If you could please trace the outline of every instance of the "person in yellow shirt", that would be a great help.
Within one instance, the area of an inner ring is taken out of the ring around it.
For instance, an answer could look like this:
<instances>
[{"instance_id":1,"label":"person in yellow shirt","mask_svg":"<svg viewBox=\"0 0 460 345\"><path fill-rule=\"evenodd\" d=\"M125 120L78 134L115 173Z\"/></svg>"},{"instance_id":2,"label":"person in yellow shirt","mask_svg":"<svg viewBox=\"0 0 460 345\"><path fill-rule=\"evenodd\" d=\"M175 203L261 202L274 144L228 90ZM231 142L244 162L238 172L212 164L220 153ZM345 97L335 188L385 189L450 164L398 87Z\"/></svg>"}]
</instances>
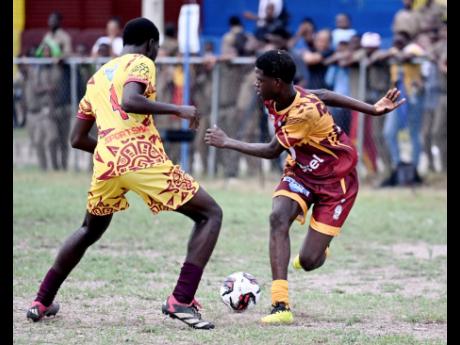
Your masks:
<instances>
[{"instance_id":1,"label":"person in yellow shirt","mask_svg":"<svg viewBox=\"0 0 460 345\"><path fill-rule=\"evenodd\" d=\"M202 319L195 296L204 268L214 248L220 231L222 216L222 210L209 194L190 176L168 158L155 124L153 115L171 114L190 121L190 127L196 129L199 123L199 115L193 106L179 106L155 101L155 60L159 47L159 32L152 22L144 18L135 18L127 23L124 29L122 55L103 65L88 81L85 95L80 102L77 117L71 136L72 147L93 153L94 172L88 195L87 210L82 226L66 240L40 286L37 296L27 312L27 318L37 322L45 316L55 315L59 309L59 304L53 301L60 286L83 256L88 247L97 241L109 226L113 213L127 209L129 204L125 196L127 192L134 191L142 198L154 214L166 210L176 211L190 217L195 223L188 245L188 251L175 288L162 307L162 312L196 329L212 329L215 325ZM97 140L88 135L95 122L98 129Z\"/></svg>"}]
</instances>

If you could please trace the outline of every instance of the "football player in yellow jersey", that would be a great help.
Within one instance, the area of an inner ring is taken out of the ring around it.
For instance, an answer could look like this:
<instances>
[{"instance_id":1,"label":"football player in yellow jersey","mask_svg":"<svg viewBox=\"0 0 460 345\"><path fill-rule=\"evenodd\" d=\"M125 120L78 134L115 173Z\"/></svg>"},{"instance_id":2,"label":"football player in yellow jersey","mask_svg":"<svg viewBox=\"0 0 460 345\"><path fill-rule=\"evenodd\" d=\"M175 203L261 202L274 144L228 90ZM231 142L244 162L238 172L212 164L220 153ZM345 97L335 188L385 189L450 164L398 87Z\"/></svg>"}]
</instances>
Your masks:
<instances>
[{"instance_id":1,"label":"football player in yellow jersey","mask_svg":"<svg viewBox=\"0 0 460 345\"><path fill-rule=\"evenodd\" d=\"M195 296L204 269L213 251L220 231L222 216L221 208L195 180L170 161L165 152L152 115L171 114L190 121L191 129L199 125L199 116L194 106L179 106L155 101L155 60L159 46L159 32L152 22L144 18L136 18L126 24L123 34L124 47L121 56L110 61L99 69L88 81L86 93L80 103L76 121L71 136L72 147L93 153L94 171L88 195L87 211L82 226L66 240L40 286L37 296L27 312L27 318L37 322L45 316L56 315L60 306L53 301L60 286L83 256L88 247L97 241L108 227L115 212L127 209L129 205L125 195L128 191L133 191L140 195L154 214L164 210L172 210L190 217L195 223L187 248L187 254L174 290L162 306L162 312L196 329L211 329L215 326L210 322L202 319ZM98 140L88 134L95 122L98 128Z\"/></svg>"},{"instance_id":2,"label":"football player in yellow jersey","mask_svg":"<svg viewBox=\"0 0 460 345\"><path fill-rule=\"evenodd\" d=\"M377 116L390 112L402 104L405 100L398 100L400 94L397 89L392 89L374 105L369 104L325 90L305 90L292 84L296 69L293 60L287 52L274 50L265 53L256 60L256 90L263 100L275 128L275 136L270 143L248 143L230 138L220 129L216 127L207 130L205 142L216 147L231 149L253 156L271 159L278 157L284 150L288 152L284 173L273 195L273 204L270 219L270 231L269 250L272 273L272 312L260 321L266 324L293 323L293 316L289 301L287 274L290 257L289 229L295 218L304 224L308 209L312 207L312 215L307 234L299 252L293 261L294 268L310 271L320 267L325 261L329 244L333 237L338 235L352 207L358 193L358 180L356 171L357 153L345 132L335 124L331 115L325 105L344 107L364 113Z\"/></svg>"}]
</instances>

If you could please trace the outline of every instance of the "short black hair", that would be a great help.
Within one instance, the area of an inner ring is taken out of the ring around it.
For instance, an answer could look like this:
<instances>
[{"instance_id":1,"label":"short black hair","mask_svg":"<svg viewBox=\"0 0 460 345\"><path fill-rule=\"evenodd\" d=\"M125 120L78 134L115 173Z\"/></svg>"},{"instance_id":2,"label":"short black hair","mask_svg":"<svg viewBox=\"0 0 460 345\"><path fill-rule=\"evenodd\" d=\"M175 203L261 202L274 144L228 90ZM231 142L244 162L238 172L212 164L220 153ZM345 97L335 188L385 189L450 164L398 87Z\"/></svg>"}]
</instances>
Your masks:
<instances>
[{"instance_id":1,"label":"short black hair","mask_svg":"<svg viewBox=\"0 0 460 345\"><path fill-rule=\"evenodd\" d=\"M139 46L143 44L153 38L157 43L159 40L159 32L157 28L153 22L148 19L142 17L138 17L131 20L127 22L124 28L123 33L123 45L134 45Z\"/></svg>"},{"instance_id":2,"label":"short black hair","mask_svg":"<svg viewBox=\"0 0 460 345\"><path fill-rule=\"evenodd\" d=\"M229 26L233 27L234 26L242 26L242 24L240 18L237 16L231 16L229 19Z\"/></svg>"},{"instance_id":3,"label":"short black hair","mask_svg":"<svg viewBox=\"0 0 460 345\"><path fill-rule=\"evenodd\" d=\"M402 31L398 31L397 30L396 35L402 36L406 41L411 41L412 37L410 33L407 31L400 30Z\"/></svg>"},{"instance_id":4,"label":"short black hair","mask_svg":"<svg viewBox=\"0 0 460 345\"><path fill-rule=\"evenodd\" d=\"M302 23L308 23L312 25L314 27L312 28L316 30L316 25L314 21L311 17L305 17L302 21Z\"/></svg>"},{"instance_id":5,"label":"short black hair","mask_svg":"<svg viewBox=\"0 0 460 345\"><path fill-rule=\"evenodd\" d=\"M257 58L256 63L256 67L262 71L264 75L270 77L274 78L278 78L287 83L292 83L294 79L296 71L296 66L294 61L290 54L285 51L279 50L271 50L266 52Z\"/></svg>"}]
</instances>

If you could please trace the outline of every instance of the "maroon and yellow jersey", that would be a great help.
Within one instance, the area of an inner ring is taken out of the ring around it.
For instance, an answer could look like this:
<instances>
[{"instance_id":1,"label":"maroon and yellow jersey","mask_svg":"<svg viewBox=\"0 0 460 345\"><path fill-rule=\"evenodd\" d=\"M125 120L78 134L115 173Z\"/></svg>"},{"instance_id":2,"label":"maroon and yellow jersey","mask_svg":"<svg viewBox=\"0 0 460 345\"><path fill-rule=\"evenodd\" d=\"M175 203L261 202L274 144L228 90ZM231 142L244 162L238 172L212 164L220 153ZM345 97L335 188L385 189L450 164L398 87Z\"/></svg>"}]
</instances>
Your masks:
<instances>
[{"instance_id":1,"label":"maroon and yellow jersey","mask_svg":"<svg viewBox=\"0 0 460 345\"><path fill-rule=\"evenodd\" d=\"M265 105L274 123L276 137L282 146L289 150L289 154L285 167L308 183L322 184L336 182L348 174L355 168L357 161L357 153L347 135L335 124L332 116L323 102L316 96L301 88L296 86L297 94L292 104L283 110L277 111L275 101L266 101Z\"/></svg>"},{"instance_id":2,"label":"maroon and yellow jersey","mask_svg":"<svg viewBox=\"0 0 460 345\"><path fill-rule=\"evenodd\" d=\"M123 94L123 88L126 83L135 81L146 85L144 95L151 100L155 100L155 66L152 60L143 55L137 54L126 54L110 61L101 67L88 81L85 95L80 102L77 118L87 120L95 120L98 128L98 142L93 156L94 168L94 177L99 180L106 180L130 172L163 164L169 160L164 150L162 142L151 115L128 113L124 112L120 105Z\"/></svg>"}]
</instances>

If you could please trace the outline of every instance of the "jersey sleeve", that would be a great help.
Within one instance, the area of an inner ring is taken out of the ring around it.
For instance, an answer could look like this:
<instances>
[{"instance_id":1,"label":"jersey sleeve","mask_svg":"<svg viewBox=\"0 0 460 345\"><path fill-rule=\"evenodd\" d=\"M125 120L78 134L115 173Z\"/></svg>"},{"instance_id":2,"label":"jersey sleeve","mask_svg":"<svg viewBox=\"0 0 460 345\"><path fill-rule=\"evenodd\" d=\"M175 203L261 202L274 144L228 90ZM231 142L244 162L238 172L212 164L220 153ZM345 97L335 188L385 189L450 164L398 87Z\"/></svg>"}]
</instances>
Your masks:
<instances>
[{"instance_id":1,"label":"jersey sleeve","mask_svg":"<svg viewBox=\"0 0 460 345\"><path fill-rule=\"evenodd\" d=\"M308 104L310 105L302 105L289 113L286 122L276 133L276 137L282 146L288 149L308 140L314 126L315 121L318 117L318 111L314 109L314 105Z\"/></svg>"},{"instance_id":2,"label":"jersey sleeve","mask_svg":"<svg viewBox=\"0 0 460 345\"><path fill-rule=\"evenodd\" d=\"M80 101L77 113L77 118L84 120L95 120L95 116L91 103L87 98L86 94Z\"/></svg>"},{"instance_id":3,"label":"jersey sleeve","mask_svg":"<svg viewBox=\"0 0 460 345\"><path fill-rule=\"evenodd\" d=\"M138 82L146 86L145 95L146 97L150 97L155 91L155 87L156 69L155 65L152 60L146 57L142 57L135 60L129 67L128 74L126 79L124 85L130 82Z\"/></svg>"}]
</instances>

